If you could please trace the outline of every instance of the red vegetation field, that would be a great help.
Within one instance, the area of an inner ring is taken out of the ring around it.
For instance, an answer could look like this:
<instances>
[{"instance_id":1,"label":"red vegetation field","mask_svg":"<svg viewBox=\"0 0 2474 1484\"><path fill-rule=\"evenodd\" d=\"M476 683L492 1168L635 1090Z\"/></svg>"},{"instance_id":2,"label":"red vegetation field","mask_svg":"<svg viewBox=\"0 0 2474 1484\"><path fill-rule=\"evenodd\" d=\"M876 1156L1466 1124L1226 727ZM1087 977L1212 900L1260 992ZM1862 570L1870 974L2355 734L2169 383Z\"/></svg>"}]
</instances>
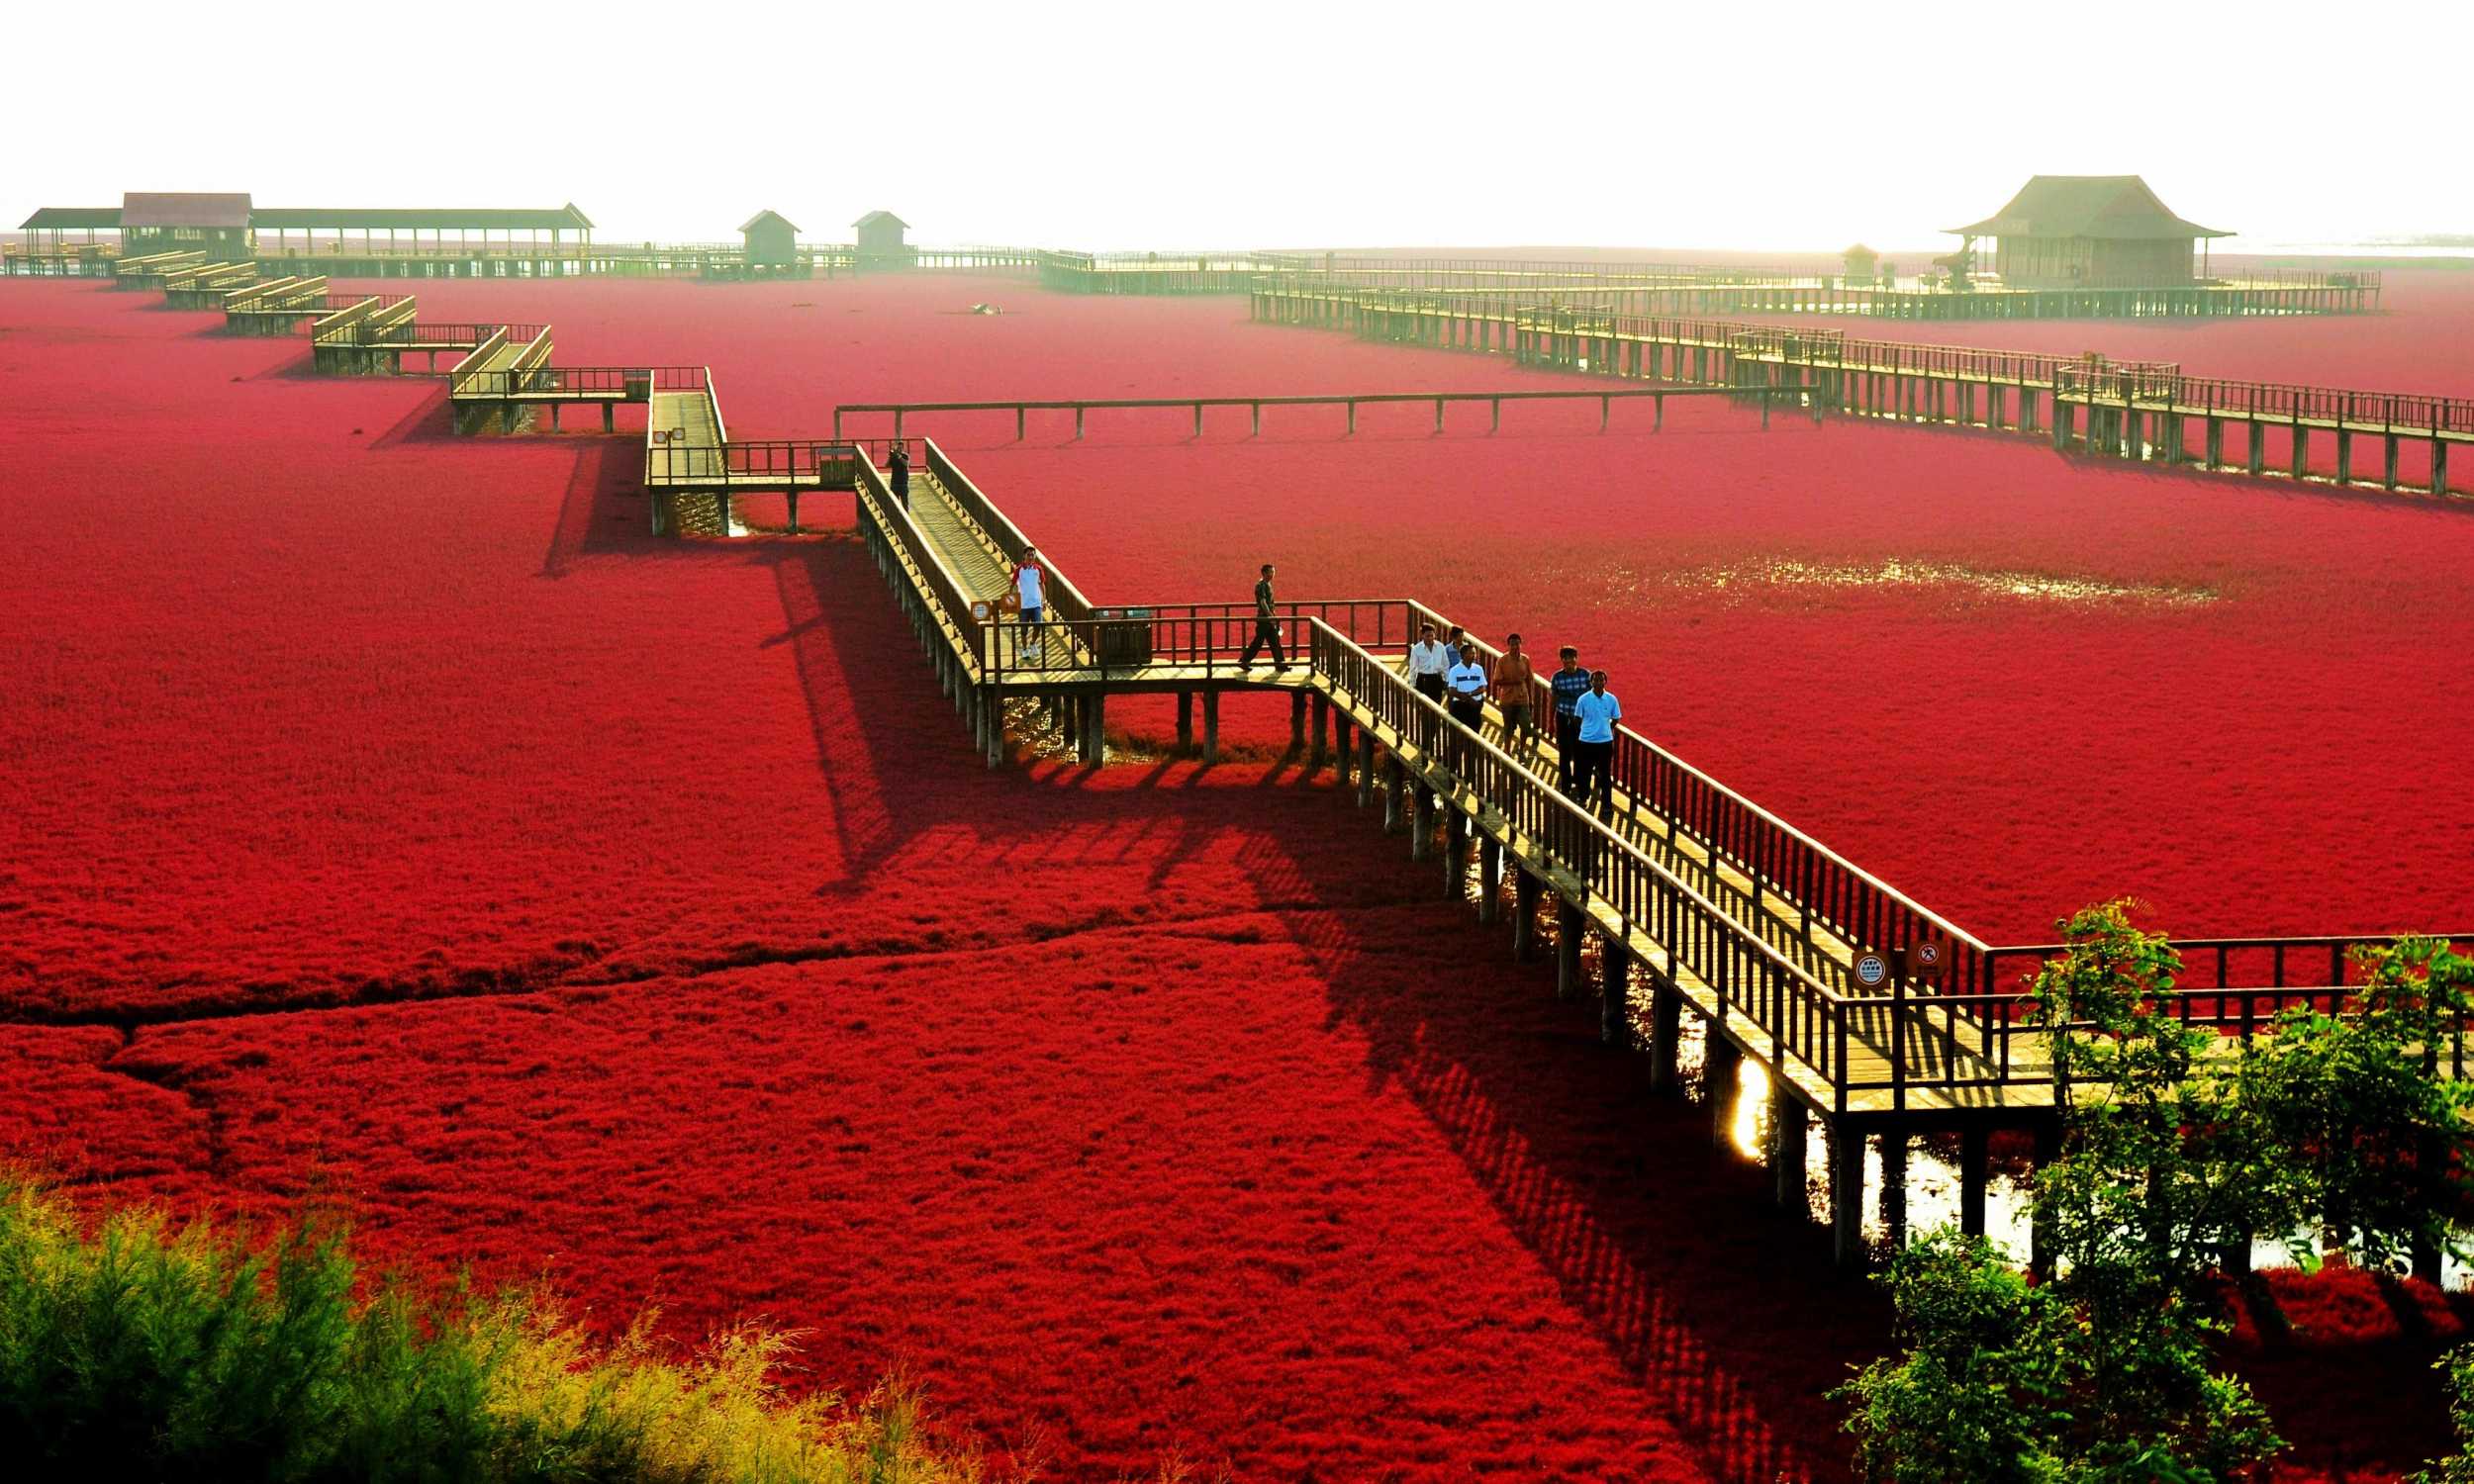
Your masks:
<instances>
[{"instance_id":1,"label":"red vegetation field","mask_svg":"<svg viewBox=\"0 0 2474 1484\"><path fill-rule=\"evenodd\" d=\"M385 1252L556 1280L614 1317L658 1298L683 1334L750 1312L813 1331L809 1361L834 1383L908 1364L949 1414L1000 1452L1033 1438L1064 1477L1225 1458L1241 1477L1828 1478L1843 1453L1819 1392L1883 1342L1877 1301L1826 1272L1821 1237L1761 1213L1756 1174L1711 1158L1701 1114L1646 1094L1536 969L1521 969L1327 789L1268 766L980 769L856 545L843 537L717 546L645 540L627 440L451 438L432 383L312 379L299 343L245 340L89 284L0 283L0 393L11 454L0 665L0 1141L103 1191L260 1205L324 1179L357 1198ZM1275 414L1264 434L1115 414L1011 446L1009 418L925 424L1097 598L1241 598L1256 561L1278 559L1287 595L1415 595L1479 626L1582 643L1650 731L1979 932L2016 937L2090 897L2137 889L2181 931L2465 924L2468 756L2448 742L2474 688L2462 580L2474 529L2456 510L2062 460L2031 441L1750 417L1703 403L1597 437L1594 409L1463 410L1440 438L1427 414ZM735 434L822 432L838 400L1468 388L1514 381L1498 363L1244 325L1241 304L1053 300L1015 284L926 280L729 288L606 282L423 286L433 314L552 320L564 362L710 361ZM2246 1356L2315 1476L2391 1477L2441 1440L2426 1359L2464 1320L2434 1295L2385 1300L2368 1282L2296 1291L2302 1346ZM1262 704L1240 729L1276 735L1285 709Z\"/></svg>"}]
</instances>

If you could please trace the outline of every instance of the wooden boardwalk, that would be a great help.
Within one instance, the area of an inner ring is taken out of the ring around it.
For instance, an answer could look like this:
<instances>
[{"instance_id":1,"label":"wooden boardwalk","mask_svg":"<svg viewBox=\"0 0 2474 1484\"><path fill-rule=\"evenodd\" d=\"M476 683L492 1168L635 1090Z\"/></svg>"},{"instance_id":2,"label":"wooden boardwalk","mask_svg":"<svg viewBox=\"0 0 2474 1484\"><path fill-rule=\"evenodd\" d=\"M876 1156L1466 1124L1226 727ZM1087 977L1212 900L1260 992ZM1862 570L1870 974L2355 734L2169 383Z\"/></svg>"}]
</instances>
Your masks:
<instances>
[{"instance_id":1,"label":"wooden boardwalk","mask_svg":"<svg viewBox=\"0 0 2474 1484\"><path fill-rule=\"evenodd\" d=\"M1253 314L1267 323L1345 329L1367 338L1504 355L1523 365L1685 386L1803 386L1841 415L2034 435L2068 450L2249 477L2325 481L2341 487L2439 495L2474 494L2450 469L2452 452L2474 443L2474 399L2252 382L2185 374L2178 364L1857 338L1842 330L1747 322L1530 307L1489 297L1270 289L1253 295ZM2410 487L2401 477L2401 452L2411 444L2426 449L2427 474ZM2333 476L2313 472L2314 443L2333 446ZM2354 455L2363 446L2377 449L2376 473ZM2270 465L2270 436L2283 440L2284 456Z\"/></svg>"}]
</instances>

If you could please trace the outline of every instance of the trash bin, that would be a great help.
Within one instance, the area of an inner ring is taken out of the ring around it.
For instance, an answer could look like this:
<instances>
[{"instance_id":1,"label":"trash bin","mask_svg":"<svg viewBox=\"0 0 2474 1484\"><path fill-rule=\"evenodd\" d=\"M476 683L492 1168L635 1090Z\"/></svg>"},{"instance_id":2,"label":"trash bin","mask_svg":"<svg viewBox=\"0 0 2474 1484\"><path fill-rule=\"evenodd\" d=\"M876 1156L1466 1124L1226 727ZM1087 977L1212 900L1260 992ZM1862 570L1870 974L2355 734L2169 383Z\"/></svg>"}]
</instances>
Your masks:
<instances>
[{"instance_id":1,"label":"trash bin","mask_svg":"<svg viewBox=\"0 0 2474 1484\"><path fill-rule=\"evenodd\" d=\"M649 403L653 378L649 370L630 370L624 374L622 383L625 400L630 403Z\"/></svg>"},{"instance_id":2,"label":"trash bin","mask_svg":"<svg viewBox=\"0 0 2474 1484\"><path fill-rule=\"evenodd\" d=\"M1142 608L1102 609L1096 627L1096 660L1102 669L1137 668L1149 664L1152 657L1152 631L1149 610Z\"/></svg>"}]
</instances>

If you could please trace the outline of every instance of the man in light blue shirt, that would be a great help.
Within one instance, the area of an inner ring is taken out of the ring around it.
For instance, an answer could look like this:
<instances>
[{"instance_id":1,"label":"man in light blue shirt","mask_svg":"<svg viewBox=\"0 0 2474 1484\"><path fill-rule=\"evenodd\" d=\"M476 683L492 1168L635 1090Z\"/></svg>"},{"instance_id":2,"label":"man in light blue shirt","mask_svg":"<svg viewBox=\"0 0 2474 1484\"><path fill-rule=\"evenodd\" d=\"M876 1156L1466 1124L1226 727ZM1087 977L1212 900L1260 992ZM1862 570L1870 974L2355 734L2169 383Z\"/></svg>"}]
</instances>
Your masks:
<instances>
[{"instance_id":1,"label":"man in light blue shirt","mask_svg":"<svg viewBox=\"0 0 2474 1484\"><path fill-rule=\"evenodd\" d=\"M1606 689L1607 675L1602 669L1591 672L1589 689L1572 702L1577 723L1574 768L1574 798L1585 808L1604 809L1611 804L1611 763L1615 744L1614 724L1624 716L1619 699Z\"/></svg>"}]
</instances>

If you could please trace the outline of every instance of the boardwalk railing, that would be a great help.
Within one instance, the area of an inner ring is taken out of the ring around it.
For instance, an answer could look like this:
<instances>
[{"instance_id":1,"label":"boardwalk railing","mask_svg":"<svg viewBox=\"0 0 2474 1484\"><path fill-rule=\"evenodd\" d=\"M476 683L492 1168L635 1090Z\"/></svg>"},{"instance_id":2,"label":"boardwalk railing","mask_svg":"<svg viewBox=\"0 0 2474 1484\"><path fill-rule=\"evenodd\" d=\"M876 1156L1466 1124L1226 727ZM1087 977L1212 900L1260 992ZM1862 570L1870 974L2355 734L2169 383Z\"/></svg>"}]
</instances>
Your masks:
<instances>
[{"instance_id":1,"label":"boardwalk railing","mask_svg":"<svg viewBox=\"0 0 2474 1484\"><path fill-rule=\"evenodd\" d=\"M2474 436L2474 400L2422 394L2399 394L2181 375L2159 380L2121 378L2110 365L2084 368L2066 368L2058 388L2064 396L2120 401L2127 396L2135 403L2191 415L2231 417L2276 422L2312 422L2354 428L2395 429L2430 435Z\"/></svg>"},{"instance_id":2,"label":"boardwalk railing","mask_svg":"<svg viewBox=\"0 0 2474 1484\"><path fill-rule=\"evenodd\" d=\"M530 397L645 403L655 391L702 391L707 385L707 367L695 366L629 367L535 366L456 372L449 381L455 396L512 399ZM522 338L527 343L538 343L539 331Z\"/></svg>"},{"instance_id":3,"label":"boardwalk railing","mask_svg":"<svg viewBox=\"0 0 2474 1484\"><path fill-rule=\"evenodd\" d=\"M1024 436L1028 411L1073 411L1077 439L1085 435L1087 412L1102 410L1191 409L1194 434L1201 434L1204 409L1219 407L1246 407L1253 411L1253 430L1259 434L1264 407L1346 407L1349 430L1354 433L1360 405L1432 404L1437 431L1442 429L1446 405L1486 402L1493 410L1493 426L1499 428L1502 403L1597 400L1601 414L1601 432L1609 426L1612 402L1631 400L1651 400L1662 426L1664 403L1668 398L1719 397L1757 399L1763 405L1764 420L1771 401L1781 399L1803 406L1816 388L1801 384L1763 386L1634 389L1620 390L1575 389L1314 395L1286 395L1145 399L1035 400L841 404L834 409L834 431L839 434L845 415L892 414L894 437L903 437L904 417L928 413L1014 412L1017 438ZM1821 408L1815 399L1809 405L1816 421Z\"/></svg>"},{"instance_id":4,"label":"boardwalk railing","mask_svg":"<svg viewBox=\"0 0 2474 1484\"><path fill-rule=\"evenodd\" d=\"M646 484L653 486L687 486L699 483L724 483L755 490L775 482L784 488L837 488L857 476L858 466L867 462L866 451L853 442L826 440L768 439L728 441L716 445L651 444L646 449Z\"/></svg>"}]
</instances>

